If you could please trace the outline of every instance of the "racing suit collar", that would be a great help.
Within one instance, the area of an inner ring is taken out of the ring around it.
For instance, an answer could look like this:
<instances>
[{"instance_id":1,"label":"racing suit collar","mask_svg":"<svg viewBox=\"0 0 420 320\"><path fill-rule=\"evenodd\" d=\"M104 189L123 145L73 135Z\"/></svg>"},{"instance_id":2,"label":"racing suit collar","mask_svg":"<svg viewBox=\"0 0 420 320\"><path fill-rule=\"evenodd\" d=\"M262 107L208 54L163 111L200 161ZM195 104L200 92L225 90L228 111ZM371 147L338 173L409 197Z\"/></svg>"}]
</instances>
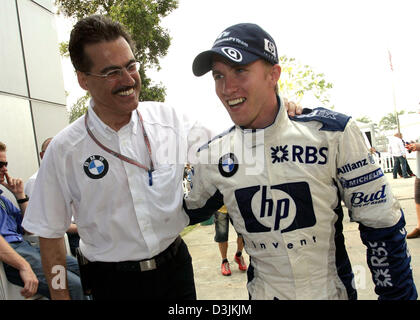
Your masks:
<instances>
[{"instance_id":1,"label":"racing suit collar","mask_svg":"<svg viewBox=\"0 0 420 320\"><path fill-rule=\"evenodd\" d=\"M270 135L272 133L287 119L287 114L284 107L284 103L282 98L277 94L278 111L273 123L264 128L260 129L250 129L244 128L240 126L236 126L239 130L237 131L241 136L245 147L249 149L254 148L257 146L264 144L264 136Z\"/></svg>"}]
</instances>

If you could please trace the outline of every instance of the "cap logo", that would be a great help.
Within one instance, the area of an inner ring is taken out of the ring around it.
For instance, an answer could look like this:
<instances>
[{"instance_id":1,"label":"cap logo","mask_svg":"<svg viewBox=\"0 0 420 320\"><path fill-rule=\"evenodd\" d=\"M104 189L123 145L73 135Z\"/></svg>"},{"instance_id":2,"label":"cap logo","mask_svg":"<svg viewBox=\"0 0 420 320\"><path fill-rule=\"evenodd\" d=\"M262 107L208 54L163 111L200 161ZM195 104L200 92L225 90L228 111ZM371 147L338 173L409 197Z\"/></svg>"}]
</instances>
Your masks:
<instances>
[{"instance_id":1,"label":"cap logo","mask_svg":"<svg viewBox=\"0 0 420 320\"><path fill-rule=\"evenodd\" d=\"M224 47L220 50L222 50L222 52L232 60L236 62L241 62L243 58L241 53L236 49L229 47Z\"/></svg>"},{"instance_id":2,"label":"cap logo","mask_svg":"<svg viewBox=\"0 0 420 320\"><path fill-rule=\"evenodd\" d=\"M274 56L276 56L276 49L275 44L267 39L264 39L265 44L264 49L268 52Z\"/></svg>"},{"instance_id":3,"label":"cap logo","mask_svg":"<svg viewBox=\"0 0 420 320\"><path fill-rule=\"evenodd\" d=\"M220 39L224 37L226 37L231 33L229 31L225 31L221 33L217 38L218 39Z\"/></svg>"}]
</instances>

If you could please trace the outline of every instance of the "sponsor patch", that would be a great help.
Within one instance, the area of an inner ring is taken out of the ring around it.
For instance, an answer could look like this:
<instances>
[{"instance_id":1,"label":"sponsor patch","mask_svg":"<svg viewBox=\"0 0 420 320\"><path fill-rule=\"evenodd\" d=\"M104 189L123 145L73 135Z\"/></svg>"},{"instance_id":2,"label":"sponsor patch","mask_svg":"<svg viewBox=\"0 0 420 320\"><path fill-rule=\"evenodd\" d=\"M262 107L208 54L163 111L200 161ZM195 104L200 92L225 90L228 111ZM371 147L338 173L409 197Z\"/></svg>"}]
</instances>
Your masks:
<instances>
[{"instance_id":1,"label":"sponsor patch","mask_svg":"<svg viewBox=\"0 0 420 320\"><path fill-rule=\"evenodd\" d=\"M345 164L345 165L337 169L337 174L342 174L350 172L354 170L365 166L369 164L368 163L367 159L363 159L358 161L357 162Z\"/></svg>"},{"instance_id":2,"label":"sponsor patch","mask_svg":"<svg viewBox=\"0 0 420 320\"><path fill-rule=\"evenodd\" d=\"M237 62L241 62L243 58L241 53L236 49L231 47L224 47L221 49L223 53L227 56L233 61Z\"/></svg>"},{"instance_id":3,"label":"sponsor patch","mask_svg":"<svg viewBox=\"0 0 420 320\"><path fill-rule=\"evenodd\" d=\"M107 174L109 167L107 160L103 157L98 155L93 155L86 159L83 165L84 170L87 176L93 179L98 179L102 178Z\"/></svg>"},{"instance_id":4,"label":"sponsor patch","mask_svg":"<svg viewBox=\"0 0 420 320\"><path fill-rule=\"evenodd\" d=\"M380 190L373 193L368 194L370 193L358 192L352 193L351 199L351 203L352 207L362 207L386 202L386 198L385 189L386 185L383 185Z\"/></svg>"},{"instance_id":5,"label":"sponsor patch","mask_svg":"<svg viewBox=\"0 0 420 320\"><path fill-rule=\"evenodd\" d=\"M348 180L341 178L339 179L343 188L350 188L362 185L380 178L380 177L384 176L384 175L381 168L378 168L378 169L358 177Z\"/></svg>"},{"instance_id":6,"label":"sponsor patch","mask_svg":"<svg viewBox=\"0 0 420 320\"><path fill-rule=\"evenodd\" d=\"M314 226L316 222L309 185L305 182L296 182L276 185L272 186L254 186L241 189L235 190L235 196L241 215L244 220L247 232L252 233L279 231L283 233Z\"/></svg>"},{"instance_id":7,"label":"sponsor patch","mask_svg":"<svg viewBox=\"0 0 420 320\"><path fill-rule=\"evenodd\" d=\"M272 163L281 163L290 161L308 164L315 164L324 165L327 163L327 159L328 147L323 147L319 148L312 146L286 145L281 146L271 146L271 153Z\"/></svg>"},{"instance_id":8,"label":"sponsor patch","mask_svg":"<svg viewBox=\"0 0 420 320\"><path fill-rule=\"evenodd\" d=\"M228 153L220 158L218 167L220 172L222 176L226 177L230 177L234 175L237 171L239 166L238 164L238 160L234 154L232 153Z\"/></svg>"}]
</instances>

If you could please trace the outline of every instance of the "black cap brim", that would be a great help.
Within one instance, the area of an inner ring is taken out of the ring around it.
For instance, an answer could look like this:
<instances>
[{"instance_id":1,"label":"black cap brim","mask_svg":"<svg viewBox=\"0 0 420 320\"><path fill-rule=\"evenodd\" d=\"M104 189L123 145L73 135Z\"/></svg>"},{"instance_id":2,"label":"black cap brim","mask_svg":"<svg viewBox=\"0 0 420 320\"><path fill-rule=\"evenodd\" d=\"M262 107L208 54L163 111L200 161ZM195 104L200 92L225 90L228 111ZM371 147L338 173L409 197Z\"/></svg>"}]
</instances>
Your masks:
<instances>
[{"instance_id":1,"label":"black cap brim","mask_svg":"<svg viewBox=\"0 0 420 320\"><path fill-rule=\"evenodd\" d=\"M255 61L262 58L259 56L244 50L238 48L228 47L216 47L209 50L201 53L194 59L193 63L192 68L194 75L198 77L204 75L212 69L213 61L213 56L216 54L228 60L235 64L240 65L245 65ZM226 49L229 49L239 51L240 59L238 57L234 57L228 54Z\"/></svg>"}]
</instances>

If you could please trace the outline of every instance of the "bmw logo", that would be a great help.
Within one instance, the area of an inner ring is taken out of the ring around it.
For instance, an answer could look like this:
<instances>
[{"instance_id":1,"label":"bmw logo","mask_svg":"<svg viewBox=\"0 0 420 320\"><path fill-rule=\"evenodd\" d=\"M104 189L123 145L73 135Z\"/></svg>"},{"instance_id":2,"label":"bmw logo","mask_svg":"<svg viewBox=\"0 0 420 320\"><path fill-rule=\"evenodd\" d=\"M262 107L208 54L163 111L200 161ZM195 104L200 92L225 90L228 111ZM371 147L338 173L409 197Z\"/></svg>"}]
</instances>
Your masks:
<instances>
[{"instance_id":1,"label":"bmw logo","mask_svg":"<svg viewBox=\"0 0 420 320\"><path fill-rule=\"evenodd\" d=\"M84 169L85 172L87 176L93 179L99 179L105 176L108 171L109 167L107 160L103 157L98 155L93 155L86 159L83 165Z\"/></svg>"},{"instance_id":2,"label":"bmw logo","mask_svg":"<svg viewBox=\"0 0 420 320\"><path fill-rule=\"evenodd\" d=\"M230 177L234 175L237 172L238 168L238 161L236 157L233 153L228 153L220 158L218 167L220 172L222 176L226 177Z\"/></svg>"}]
</instances>

